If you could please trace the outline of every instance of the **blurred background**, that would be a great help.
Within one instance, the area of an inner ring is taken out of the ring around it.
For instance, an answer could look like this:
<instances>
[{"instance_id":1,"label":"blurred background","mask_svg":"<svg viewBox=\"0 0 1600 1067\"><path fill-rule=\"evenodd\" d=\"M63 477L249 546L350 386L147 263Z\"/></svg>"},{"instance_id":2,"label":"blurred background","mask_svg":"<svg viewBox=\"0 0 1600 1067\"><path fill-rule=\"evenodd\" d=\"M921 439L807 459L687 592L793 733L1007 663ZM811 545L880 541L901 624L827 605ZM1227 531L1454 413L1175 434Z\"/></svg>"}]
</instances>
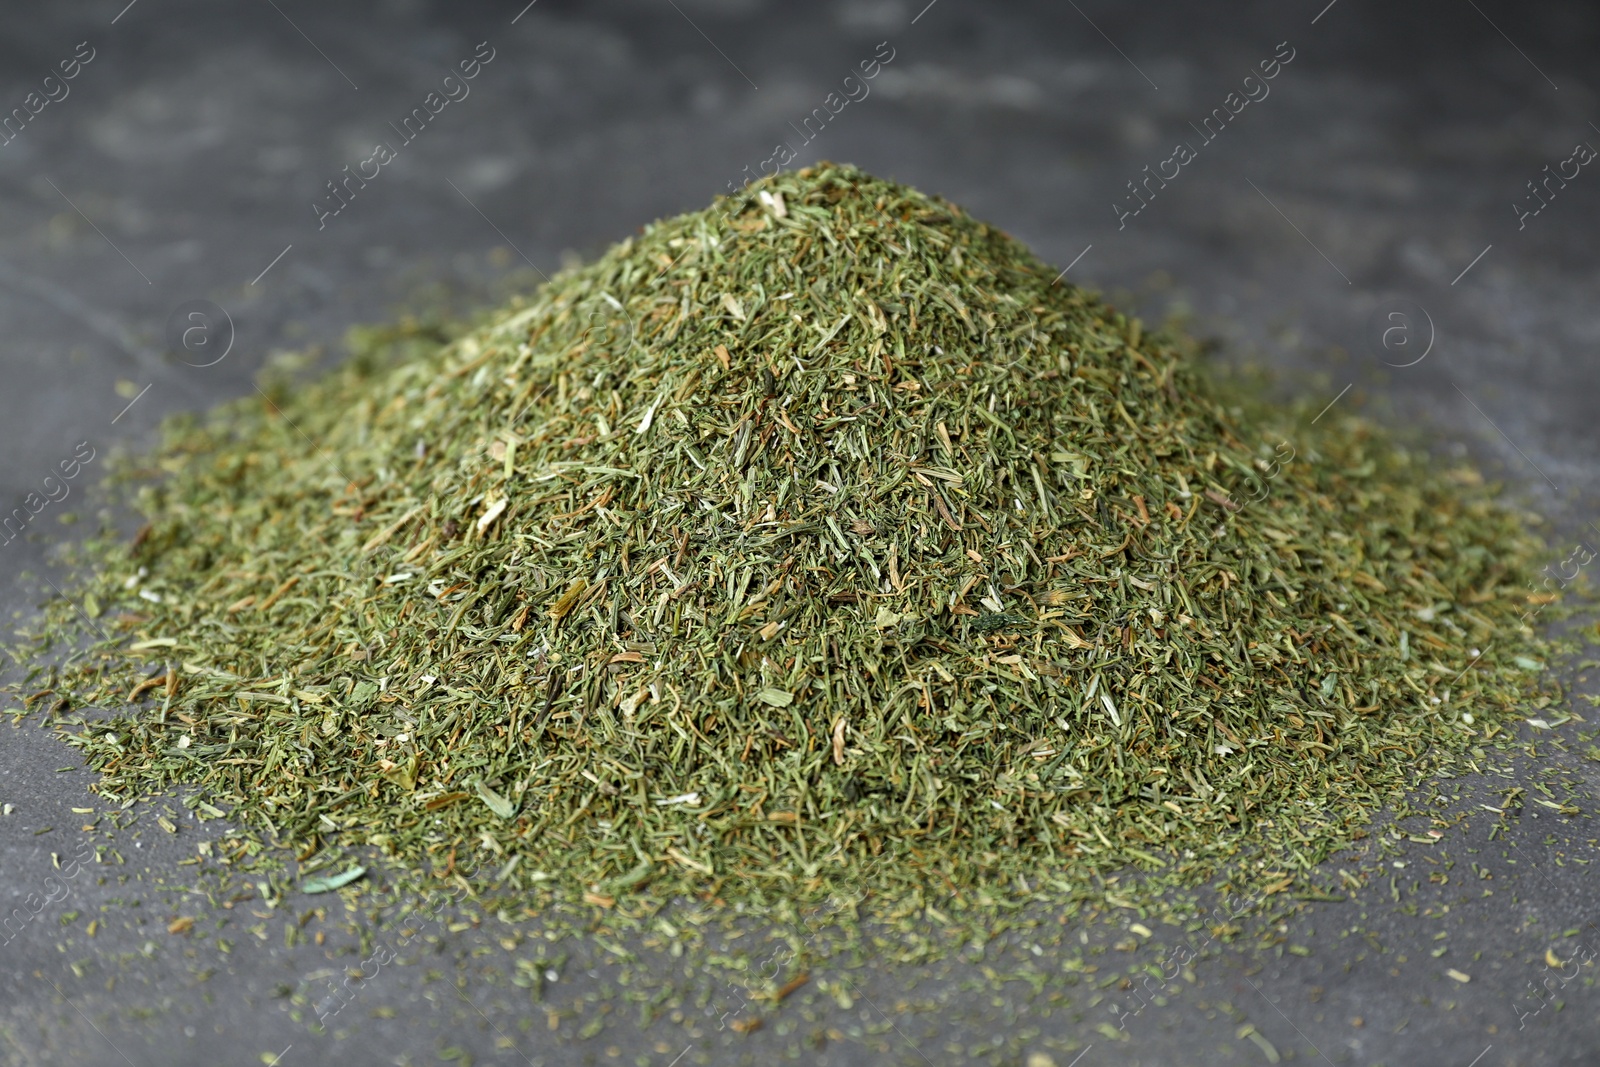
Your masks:
<instances>
[{"instance_id":1,"label":"blurred background","mask_svg":"<svg viewBox=\"0 0 1600 1067\"><path fill-rule=\"evenodd\" d=\"M0 502L9 514L66 458L139 445L166 415L244 395L272 359L337 360L348 327L398 316L466 313L531 287L659 217L703 208L789 145L796 165L838 159L954 200L1126 308L1216 340L1218 359L1278 369L1283 390L1361 409L1398 428L1425 427L1431 448L1474 457L1569 541L1597 517L1600 178L1589 165L1600 145L1600 8L1580 3L1305 1L1212 4L943 0L453 0L358 3L299 0L11 0L0 23L0 266ZM242 934L234 951L171 947L129 919L86 941L61 915L122 914L147 894L115 880L90 885L0 946L0 1063L267 1063L306 1064L774 1062L1055 1064L1264 1062L1259 1033L1285 1058L1336 1064L1590 1064L1600 1052L1592 962L1532 1002L1527 988L1600 940L1589 831L1531 823L1476 846L1493 895L1454 905L1447 941L1470 985L1439 977L1440 924L1457 890L1438 882L1403 902L1384 885L1209 962L1174 1002L1119 1018L1088 980L1045 1015L1032 994L1001 998L968 982L980 963L923 976L869 968L853 1010L827 998L756 1034L736 1035L698 1017L644 1024L622 1009L592 1035L546 1028L546 1009L491 978L454 978L479 949L517 961L490 931L456 931L439 950L455 985L400 967L326 1035L294 1019L296 993L329 953ZM13 909L52 868L47 827L71 825L87 779L69 750L35 730L0 730L0 908ZM49 561L104 460L94 459L63 500L0 545L0 607L26 612L61 574ZM561 989L603 1001L611 956L576 948ZM803 121L870 58L882 69L820 132ZM336 198L328 185L362 169L382 142L394 156ZM1596 763L1573 754L1570 771L1600 794ZM478 65L464 92L444 83L465 59ZM151 840L139 860L176 863Z\"/></svg>"}]
</instances>

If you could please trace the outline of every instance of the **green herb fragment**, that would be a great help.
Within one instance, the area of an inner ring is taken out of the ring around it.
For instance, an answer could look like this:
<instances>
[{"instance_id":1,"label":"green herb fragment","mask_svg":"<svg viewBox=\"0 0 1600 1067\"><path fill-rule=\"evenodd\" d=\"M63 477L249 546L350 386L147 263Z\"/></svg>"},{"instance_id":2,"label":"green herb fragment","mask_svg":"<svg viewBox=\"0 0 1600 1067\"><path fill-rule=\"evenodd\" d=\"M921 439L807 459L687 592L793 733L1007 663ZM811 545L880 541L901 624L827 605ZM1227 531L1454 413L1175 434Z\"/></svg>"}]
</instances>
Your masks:
<instances>
[{"instance_id":1,"label":"green herb fragment","mask_svg":"<svg viewBox=\"0 0 1600 1067\"><path fill-rule=\"evenodd\" d=\"M477 794L490 811L502 819L512 819L516 813L516 806L480 781L475 784Z\"/></svg>"},{"instance_id":2,"label":"green herb fragment","mask_svg":"<svg viewBox=\"0 0 1600 1067\"><path fill-rule=\"evenodd\" d=\"M367 872L366 867L357 865L340 874L327 877L322 877L307 879L301 886L302 892L309 894L316 894L333 891L344 887L363 877Z\"/></svg>"}]
</instances>

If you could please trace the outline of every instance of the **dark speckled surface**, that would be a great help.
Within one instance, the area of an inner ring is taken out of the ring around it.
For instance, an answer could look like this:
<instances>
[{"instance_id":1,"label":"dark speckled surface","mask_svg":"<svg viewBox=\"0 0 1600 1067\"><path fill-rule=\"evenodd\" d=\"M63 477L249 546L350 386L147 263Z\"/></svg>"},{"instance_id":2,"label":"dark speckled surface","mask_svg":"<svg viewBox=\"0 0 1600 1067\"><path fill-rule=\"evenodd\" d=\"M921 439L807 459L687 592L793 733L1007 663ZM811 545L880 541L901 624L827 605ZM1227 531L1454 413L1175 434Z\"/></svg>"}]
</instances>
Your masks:
<instances>
[{"instance_id":1,"label":"dark speckled surface","mask_svg":"<svg viewBox=\"0 0 1600 1067\"><path fill-rule=\"evenodd\" d=\"M840 159L950 197L1151 319L1180 312L1225 353L1294 371L1294 387L1426 432L1440 454L1472 453L1569 542L1596 517L1599 177L1583 167L1534 215L1527 185L1600 138L1594 6L1474 0L1393 5L1356 0L1206 5L885 0L781 5L773 0L537 0L373 3L14 0L0 15L0 108L21 107L61 60L94 56L0 151L0 498L12 508L84 440L100 455L146 440L161 416L244 394L272 351L313 345L335 355L344 329L418 300L466 308L495 299L572 255L589 256L653 217L698 208L762 159L881 40L895 51L868 98L846 108L799 157ZM286 943L307 901L269 910L171 895L220 822L155 829L153 812L101 842L120 855L57 884L51 853L69 861L94 798L71 750L33 727L0 730L0 903L7 912L64 891L0 942L0 1063L24 1065L337 1064L1003 1063L1034 1066L1268 1062L1459 1067L1600 1063L1594 955L1600 946L1594 822L1530 804L1505 818L1484 811L1514 786L1569 785L1588 811L1600 779L1571 722L1538 766L1516 763L1448 783L1449 811L1477 812L1432 845L1413 819L1353 900L1317 904L1285 925L1221 946L1145 1006L1088 979L990 988L982 970L1038 954L1012 937L922 969L882 963L823 974L747 1035L717 1025L741 1000L723 984L649 1022L619 994L628 966L696 981L697 960L653 956L644 942L566 944L550 958L522 926L450 927L367 980L320 1035L307 1028L319 994L364 955L335 915L307 923L328 940ZM485 40L495 55L472 85L320 230L313 202ZM75 529L56 520L83 504L94 462L75 490L0 551L0 607L25 612L61 577L47 554ZM225 308L236 334L226 359L198 368L165 355L168 317L191 299ZM1193 130L1262 60L1292 48L1293 60L1212 142ZM1114 204L1183 140L1196 157L1121 227ZM1403 306L1434 341L1421 363L1377 346L1376 317ZM1159 927L1151 945L1107 953L1101 973L1167 961L1182 939ZM166 933L178 914L198 917L191 936Z\"/></svg>"}]
</instances>

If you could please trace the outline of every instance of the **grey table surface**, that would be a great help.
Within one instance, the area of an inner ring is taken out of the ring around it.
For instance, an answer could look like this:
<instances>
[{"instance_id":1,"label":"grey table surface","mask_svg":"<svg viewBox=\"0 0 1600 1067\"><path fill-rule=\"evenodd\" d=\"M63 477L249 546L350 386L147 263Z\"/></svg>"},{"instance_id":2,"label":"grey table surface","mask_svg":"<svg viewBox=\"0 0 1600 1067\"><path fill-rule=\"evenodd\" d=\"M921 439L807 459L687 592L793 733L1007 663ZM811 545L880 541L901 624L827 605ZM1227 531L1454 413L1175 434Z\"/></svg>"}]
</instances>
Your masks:
<instances>
[{"instance_id":1,"label":"grey table surface","mask_svg":"<svg viewBox=\"0 0 1600 1067\"><path fill-rule=\"evenodd\" d=\"M953 199L1147 318L1180 315L1234 358L1290 370L1295 386L1401 427L1423 427L1441 453L1474 455L1570 542L1596 517L1597 178L1573 161L1576 144L1600 144L1594 6L1473 0L1395 5L1356 0L1205 5L881 0L779 4L769 0L390 0L363 5L292 0L100 0L71 4L13 0L0 19L0 108L24 108L0 145L0 502L11 509L83 441L98 455L147 442L161 417L243 395L273 352L316 346L334 357L346 326L391 317L403 302L467 308L492 301L572 256L588 257L653 218L701 207L790 141L798 160L840 159ZM509 982L538 941L497 923L442 932L422 956L382 969L318 1032L315 995L361 955L331 923L328 942L285 943L293 903L259 917L164 896L158 886L217 824L152 833L149 817L109 839L126 863L91 866L36 908L94 799L74 753L43 730L0 728L0 911L24 917L0 937L0 1060L8 1064L298 1064L881 1063L1267 1063L1266 1041L1285 1062L1491 1067L1600 1062L1594 955L1600 944L1592 823L1535 807L1501 818L1476 807L1551 773L1596 796L1600 772L1581 747L1455 782L1470 818L1432 847L1378 826L1392 876L1310 909L1281 931L1220 946L1157 1002L1062 982L1053 999L972 979L1026 945L999 942L928 969L873 963L830 986L824 973L750 1034L718 1025L741 994L716 990L647 1022L620 994L615 953L579 944L541 992ZM484 41L494 56L471 85L336 215L318 219L326 182L356 164ZM0 554L0 608L27 614L64 576L49 554L76 528L59 524L82 485ZM208 299L230 316L232 347L221 361L176 359L165 340L175 308ZM803 146L794 127L885 40L894 57L861 99ZM1294 56L1214 140L1195 129L1264 58ZM1182 140L1196 156L1144 204L1128 192ZM1120 963L1161 962L1177 941L1163 931ZM181 911L212 937L168 935ZM669 961L690 982L696 960ZM47 83L65 60L76 77Z\"/></svg>"}]
</instances>

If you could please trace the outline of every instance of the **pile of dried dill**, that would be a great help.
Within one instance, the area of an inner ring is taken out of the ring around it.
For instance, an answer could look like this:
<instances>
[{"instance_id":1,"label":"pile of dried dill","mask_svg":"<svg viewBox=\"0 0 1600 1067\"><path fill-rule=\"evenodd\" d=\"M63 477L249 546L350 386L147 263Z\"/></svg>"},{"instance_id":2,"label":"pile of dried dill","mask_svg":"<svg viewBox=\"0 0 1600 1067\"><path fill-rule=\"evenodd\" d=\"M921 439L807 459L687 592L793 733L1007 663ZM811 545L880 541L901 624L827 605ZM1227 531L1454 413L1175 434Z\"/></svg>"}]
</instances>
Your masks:
<instances>
[{"instance_id":1,"label":"pile of dried dill","mask_svg":"<svg viewBox=\"0 0 1600 1067\"><path fill-rule=\"evenodd\" d=\"M198 782L206 802L310 855L323 848L375 848L415 871L473 864L512 889L543 883L598 903L699 891L731 900L812 897L846 880L895 894L1074 891L1129 863L1199 879L1250 845L1290 873L1324 857L1428 766L1493 740L1534 686L1542 647L1522 619L1532 546L1512 515L1346 416L1263 424L1218 395L1182 339L1154 334L1072 285L1014 240L947 203L837 165L764 181L755 199L661 222L445 344L400 329L367 335L364 354L321 382L171 424L137 502L150 524L133 543L102 535L73 597L111 638L102 641L57 600L43 634L75 650L28 687L54 694L40 705L122 709L70 733L114 797Z\"/></svg>"}]
</instances>

